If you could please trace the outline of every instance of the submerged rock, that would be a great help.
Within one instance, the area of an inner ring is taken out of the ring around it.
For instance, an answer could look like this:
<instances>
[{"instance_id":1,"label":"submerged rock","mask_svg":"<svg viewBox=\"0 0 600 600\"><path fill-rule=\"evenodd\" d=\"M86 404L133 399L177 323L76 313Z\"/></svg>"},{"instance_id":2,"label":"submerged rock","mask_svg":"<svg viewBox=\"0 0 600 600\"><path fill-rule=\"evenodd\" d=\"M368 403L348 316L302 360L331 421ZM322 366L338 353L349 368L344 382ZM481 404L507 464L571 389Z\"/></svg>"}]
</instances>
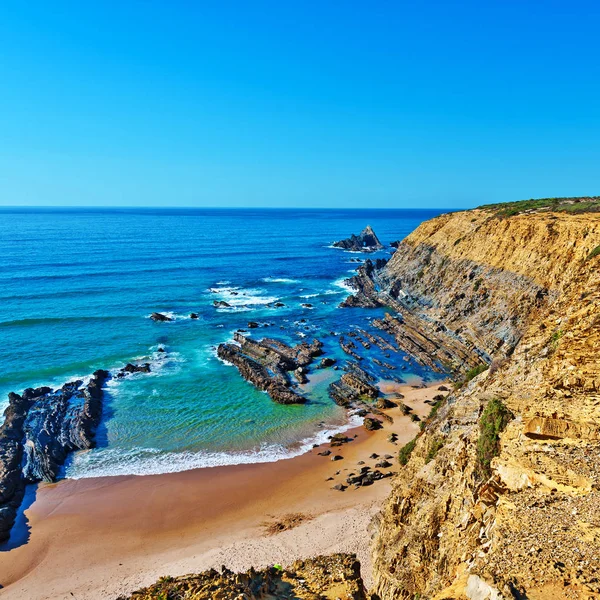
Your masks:
<instances>
[{"instance_id":1,"label":"submerged rock","mask_svg":"<svg viewBox=\"0 0 600 600\"><path fill-rule=\"evenodd\" d=\"M228 303L222 300L218 300L213 301L213 306L216 308L231 308L231 305Z\"/></svg>"},{"instance_id":2,"label":"submerged rock","mask_svg":"<svg viewBox=\"0 0 600 600\"><path fill-rule=\"evenodd\" d=\"M173 321L173 318L168 316L162 313L154 312L150 314L150 319L151 319L156 322L166 322Z\"/></svg>"}]
</instances>

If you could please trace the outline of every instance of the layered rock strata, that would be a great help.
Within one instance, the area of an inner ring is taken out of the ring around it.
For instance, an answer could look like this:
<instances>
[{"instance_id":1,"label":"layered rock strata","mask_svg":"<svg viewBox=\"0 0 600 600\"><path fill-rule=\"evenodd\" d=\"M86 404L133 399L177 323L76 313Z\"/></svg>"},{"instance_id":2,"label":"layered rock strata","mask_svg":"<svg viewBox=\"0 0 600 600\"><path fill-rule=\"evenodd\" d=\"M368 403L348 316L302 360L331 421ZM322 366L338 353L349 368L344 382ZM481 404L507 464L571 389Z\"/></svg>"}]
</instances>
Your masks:
<instances>
[{"instance_id":1,"label":"layered rock strata","mask_svg":"<svg viewBox=\"0 0 600 600\"><path fill-rule=\"evenodd\" d=\"M8 539L18 509L22 500L27 482L54 481L68 454L74 450L91 448L94 444L94 437L102 412L102 387L109 376L107 371L99 370L94 373L90 381L85 386L81 380L71 382L56 390L46 387L25 390L22 395L9 393L9 404L4 414L5 420L0 430L0 541Z\"/></svg>"},{"instance_id":2,"label":"layered rock strata","mask_svg":"<svg viewBox=\"0 0 600 600\"><path fill-rule=\"evenodd\" d=\"M301 404L306 402L306 398L297 392L289 376L292 371L298 383L306 383L306 367L312 362L315 357L322 355L322 343L315 339L311 344L305 342L291 347L278 340L267 338L257 341L245 336L237 332L234 336L235 343L224 343L219 345L217 351L218 356L236 367L244 379L259 389L268 393L272 400L281 404Z\"/></svg>"},{"instance_id":3,"label":"layered rock strata","mask_svg":"<svg viewBox=\"0 0 600 600\"><path fill-rule=\"evenodd\" d=\"M425 597L434 599L501 598L596 598L599 594L600 529L596 518L600 505L600 382L600 256L593 251L600 246L600 216L544 213L522 214L500 219L493 211L477 210L443 216L425 223L399 245L396 255L374 278L393 306L407 307L429 333L432 323L441 322L457 341L492 365L436 408L419 438L401 452L405 465L395 479L393 490L380 516L374 550L375 593L383 600ZM484 418L492 402L504 406L511 419L497 441Z\"/></svg>"}]
</instances>

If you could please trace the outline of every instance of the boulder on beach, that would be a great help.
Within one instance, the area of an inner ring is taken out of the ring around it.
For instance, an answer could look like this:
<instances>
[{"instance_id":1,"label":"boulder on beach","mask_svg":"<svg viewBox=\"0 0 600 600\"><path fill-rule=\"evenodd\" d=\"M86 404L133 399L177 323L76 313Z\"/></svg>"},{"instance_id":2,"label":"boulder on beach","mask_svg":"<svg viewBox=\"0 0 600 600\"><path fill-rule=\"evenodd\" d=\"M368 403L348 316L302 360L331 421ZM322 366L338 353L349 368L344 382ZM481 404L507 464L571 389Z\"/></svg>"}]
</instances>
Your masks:
<instances>
[{"instance_id":1,"label":"boulder on beach","mask_svg":"<svg viewBox=\"0 0 600 600\"><path fill-rule=\"evenodd\" d=\"M371 431L377 430L382 428L383 426L382 421L378 419L371 417L366 417L363 422L363 424L366 430Z\"/></svg>"}]
</instances>

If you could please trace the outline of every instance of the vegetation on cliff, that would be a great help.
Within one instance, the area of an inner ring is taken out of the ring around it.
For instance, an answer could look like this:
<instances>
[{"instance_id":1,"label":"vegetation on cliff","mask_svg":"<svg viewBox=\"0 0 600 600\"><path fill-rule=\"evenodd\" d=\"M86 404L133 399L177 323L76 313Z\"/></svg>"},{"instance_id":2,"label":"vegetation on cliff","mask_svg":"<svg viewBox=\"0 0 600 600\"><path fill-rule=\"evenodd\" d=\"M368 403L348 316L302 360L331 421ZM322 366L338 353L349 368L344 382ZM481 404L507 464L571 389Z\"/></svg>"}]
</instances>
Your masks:
<instances>
[{"instance_id":1,"label":"vegetation on cliff","mask_svg":"<svg viewBox=\"0 0 600 600\"><path fill-rule=\"evenodd\" d=\"M554 212L562 212L574 214L579 214L587 212L600 212L600 196L591 196L587 197L563 197L534 199L502 203L483 205L478 208L493 211L497 217L508 217L527 212L547 211Z\"/></svg>"},{"instance_id":2,"label":"vegetation on cliff","mask_svg":"<svg viewBox=\"0 0 600 600\"><path fill-rule=\"evenodd\" d=\"M500 445L500 435L504 430L506 426L514 417L514 416L499 399L492 399L485 407L479 421L479 428L480 432L477 444L477 464L476 473L480 480L486 480L492 475L491 466L492 459L499 455Z\"/></svg>"}]
</instances>

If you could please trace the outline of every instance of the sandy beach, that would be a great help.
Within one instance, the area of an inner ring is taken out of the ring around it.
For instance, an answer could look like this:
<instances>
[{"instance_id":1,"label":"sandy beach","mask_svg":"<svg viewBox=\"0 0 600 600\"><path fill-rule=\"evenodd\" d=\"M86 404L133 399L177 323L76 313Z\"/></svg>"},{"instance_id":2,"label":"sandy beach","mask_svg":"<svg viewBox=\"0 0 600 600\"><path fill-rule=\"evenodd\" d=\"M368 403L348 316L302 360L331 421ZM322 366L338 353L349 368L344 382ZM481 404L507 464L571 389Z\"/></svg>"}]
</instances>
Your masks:
<instances>
[{"instance_id":1,"label":"sandy beach","mask_svg":"<svg viewBox=\"0 0 600 600\"><path fill-rule=\"evenodd\" d=\"M419 426L397 408L386 410L395 422L371 433L361 427L347 432L354 440L332 451L344 458L333 463L330 456L318 456L330 446L326 443L304 455L274 463L220 467L158 475L69 480L39 486L33 503L25 512L31 532L27 543L0 554L0 597L38 600L71 598L90 600L112 598L151 583L164 574L179 575L225 565L236 570L288 562L299 558L340 551L357 553L363 566L363 575L369 584L369 554L370 524L390 490L391 478L376 481L372 486L340 492L331 488L359 469L358 460L372 467L382 459L370 459L370 454L393 455L392 466L382 472L401 469L394 457L400 447L415 436ZM380 388L391 399L397 391L405 396L403 402L421 417L429 413L431 406L425 402L438 393L439 382L424 389L382 381ZM301 514L305 521L292 529L270 536L266 528L291 513ZM387 439L392 431L399 436L395 445Z\"/></svg>"}]
</instances>

